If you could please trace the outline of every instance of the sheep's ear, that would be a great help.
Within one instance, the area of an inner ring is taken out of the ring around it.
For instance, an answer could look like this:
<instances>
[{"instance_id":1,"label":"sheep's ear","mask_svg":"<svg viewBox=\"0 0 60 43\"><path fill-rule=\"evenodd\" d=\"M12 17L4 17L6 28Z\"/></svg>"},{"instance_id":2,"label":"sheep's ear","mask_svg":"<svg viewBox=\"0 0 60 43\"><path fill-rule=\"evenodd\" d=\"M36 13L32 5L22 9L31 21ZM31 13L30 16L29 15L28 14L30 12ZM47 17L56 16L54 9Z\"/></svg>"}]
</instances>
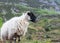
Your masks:
<instances>
[{"instance_id":1,"label":"sheep's ear","mask_svg":"<svg viewBox=\"0 0 60 43\"><path fill-rule=\"evenodd\" d=\"M31 12L26 13L30 16L32 16L34 14Z\"/></svg>"}]
</instances>

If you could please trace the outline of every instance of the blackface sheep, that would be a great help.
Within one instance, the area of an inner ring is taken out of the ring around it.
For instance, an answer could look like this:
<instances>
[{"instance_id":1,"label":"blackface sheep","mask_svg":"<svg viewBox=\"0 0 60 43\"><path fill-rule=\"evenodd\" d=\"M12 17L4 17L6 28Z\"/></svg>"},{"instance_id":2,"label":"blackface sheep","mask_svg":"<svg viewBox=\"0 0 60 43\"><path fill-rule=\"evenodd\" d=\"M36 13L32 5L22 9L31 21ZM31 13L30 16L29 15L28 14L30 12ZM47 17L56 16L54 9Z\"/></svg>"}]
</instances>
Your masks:
<instances>
[{"instance_id":1,"label":"blackface sheep","mask_svg":"<svg viewBox=\"0 0 60 43\"><path fill-rule=\"evenodd\" d=\"M36 22L36 17L32 12L28 11L24 13L19 17L14 17L6 22L5 22L1 28L1 39L3 43L6 43L6 40L9 40L10 43L12 43L13 40L14 42L15 43L16 43L16 38L18 38L18 42L20 42L20 37L25 35L27 31L29 25L29 21Z\"/></svg>"}]
</instances>

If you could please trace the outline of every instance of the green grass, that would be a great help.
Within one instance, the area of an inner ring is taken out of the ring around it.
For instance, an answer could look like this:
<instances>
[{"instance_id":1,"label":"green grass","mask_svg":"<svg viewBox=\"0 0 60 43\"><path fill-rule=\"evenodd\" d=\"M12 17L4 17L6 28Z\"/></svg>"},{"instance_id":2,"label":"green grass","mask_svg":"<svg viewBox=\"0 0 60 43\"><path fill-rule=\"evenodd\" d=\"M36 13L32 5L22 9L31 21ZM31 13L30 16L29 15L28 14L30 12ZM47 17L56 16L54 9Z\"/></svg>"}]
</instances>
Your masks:
<instances>
[{"instance_id":1,"label":"green grass","mask_svg":"<svg viewBox=\"0 0 60 43\"><path fill-rule=\"evenodd\" d=\"M30 7L17 4L16 7L18 7L21 11L19 12L26 11L30 10L38 14L46 15L50 15L54 14L55 15L56 14L60 14L59 12L57 12L53 9L48 10L46 9L34 8Z\"/></svg>"},{"instance_id":2,"label":"green grass","mask_svg":"<svg viewBox=\"0 0 60 43\"><path fill-rule=\"evenodd\" d=\"M44 18L42 17L43 19L38 22L39 22L34 24L34 23L31 23L31 25L29 26L30 30L28 34L30 33L35 33L37 29L42 29L43 28L43 29L45 29L45 27L51 28L48 25L52 24L52 23L57 23L60 22L60 19L57 19L55 20L55 19L48 19L48 18ZM56 15L56 14L60 14L60 12L57 12L52 9L51 10L47 10L48 9L32 8L32 7L27 7L27 6L24 6L19 4L19 5L16 5L16 7L20 9L20 16L23 11L31 10L34 11L34 13L38 13L36 14L37 15L37 14L42 14L42 15L53 15L53 14ZM21 43L51 43L50 39L49 40L23 40L22 38ZM2 26L3 23L3 21L1 17L2 15L0 14L0 28ZM9 8L4 6L4 5L3 8L5 8L6 10L9 11L9 9L11 6ZM8 17L9 18L8 16L11 16L11 17L13 16L12 14L9 15L9 14L6 14L6 18ZM42 34L43 36L46 36L47 32L44 31L46 33ZM52 31L52 33L55 33L58 34L59 33L60 34L60 33L55 31L56 32ZM37 34L30 34L31 36L36 36ZM51 34L49 34L50 33L50 31L48 31L49 32L48 35L52 36ZM53 37L55 36L58 36L53 34ZM38 30L43 32L42 30ZM34 39L35 37L34 38L32 37L32 39ZM51 30L53 30L53 28ZM60 28L58 28L59 30ZM43 37L42 39L44 39ZM39 27L42 27L42 28ZM55 28L54 29L55 30ZM2 7L2 6L1 6ZM9 12L10 13L10 12ZM15 15L16 16L16 15ZM52 25L53 26L53 25ZM37 28L38 27L38 28ZM56 29L57 29L57 28ZM36 37L37 38L37 37ZM53 38L52 39L53 39Z\"/></svg>"},{"instance_id":3,"label":"green grass","mask_svg":"<svg viewBox=\"0 0 60 43\"><path fill-rule=\"evenodd\" d=\"M58 14L60 13L55 11L56 10L52 10L42 9L37 10L39 11L35 11L39 14L46 15L50 15L55 14L53 15Z\"/></svg>"},{"instance_id":4,"label":"green grass","mask_svg":"<svg viewBox=\"0 0 60 43\"><path fill-rule=\"evenodd\" d=\"M29 40L21 41L21 43L51 43L50 39L46 40Z\"/></svg>"},{"instance_id":5,"label":"green grass","mask_svg":"<svg viewBox=\"0 0 60 43\"><path fill-rule=\"evenodd\" d=\"M1 17L0 18L0 28L2 26L3 22L1 21L3 21Z\"/></svg>"},{"instance_id":6,"label":"green grass","mask_svg":"<svg viewBox=\"0 0 60 43\"><path fill-rule=\"evenodd\" d=\"M52 43L50 39L38 40L31 40L23 39L19 42L22 43ZM9 41L6 41L6 43L9 43ZM16 42L18 43L18 41Z\"/></svg>"}]
</instances>

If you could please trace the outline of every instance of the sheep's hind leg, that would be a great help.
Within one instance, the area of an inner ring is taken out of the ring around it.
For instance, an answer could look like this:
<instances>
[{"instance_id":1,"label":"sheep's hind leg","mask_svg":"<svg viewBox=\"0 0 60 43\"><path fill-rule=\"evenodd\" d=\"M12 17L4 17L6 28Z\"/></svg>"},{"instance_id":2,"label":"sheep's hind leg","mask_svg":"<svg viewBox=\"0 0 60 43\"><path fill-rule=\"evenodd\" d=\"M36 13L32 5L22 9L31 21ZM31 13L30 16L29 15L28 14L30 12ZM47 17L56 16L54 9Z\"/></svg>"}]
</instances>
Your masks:
<instances>
[{"instance_id":1,"label":"sheep's hind leg","mask_svg":"<svg viewBox=\"0 0 60 43\"><path fill-rule=\"evenodd\" d=\"M2 43L6 43L6 40L5 40L3 41L2 42Z\"/></svg>"},{"instance_id":2,"label":"sheep's hind leg","mask_svg":"<svg viewBox=\"0 0 60 43\"><path fill-rule=\"evenodd\" d=\"M13 39L14 43L16 43L16 38Z\"/></svg>"},{"instance_id":3,"label":"sheep's hind leg","mask_svg":"<svg viewBox=\"0 0 60 43\"><path fill-rule=\"evenodd\" d=\"M15 38L12 37L9 41L9 43L16 43L16 38L14 37Z\"/></svg>"},{"instance_id":4,"label":"sheep's hind leg","mask_svg":"<svg viewBox=\"0 0 60 43\"><path fill-rule=\"evenodd\" d=\"M6 43L6 38L1 38L1 43Z\"/></svg>"}]
</instances>

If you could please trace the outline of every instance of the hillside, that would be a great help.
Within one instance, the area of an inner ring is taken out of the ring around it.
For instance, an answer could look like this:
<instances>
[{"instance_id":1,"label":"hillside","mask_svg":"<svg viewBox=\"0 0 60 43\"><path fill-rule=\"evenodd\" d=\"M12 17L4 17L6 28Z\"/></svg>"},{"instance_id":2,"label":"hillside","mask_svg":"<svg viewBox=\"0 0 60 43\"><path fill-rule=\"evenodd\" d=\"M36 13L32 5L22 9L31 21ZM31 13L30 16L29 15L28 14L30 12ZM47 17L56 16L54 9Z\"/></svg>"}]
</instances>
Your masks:
<instances>
[{"instance_id":1,"label":"hillside","mask_svg":"<svg viewBox=\"0 0 60 43\"><path fill-rule=\"evenodd\" d=\"M12 17L19 16L24 12L30 10L31 11L38 17L39 21L36 23L29 22L31 23L28 29L28 31L26 37L23 38L21 42L23 43L26 38L27 42L25 43L28 43L30 39L31 42L29 43L33 42L31 43L41 43L39 42L43 43L50 43L51 40L59 40L60 38L60 0L0 0L0 27L1 27L3 23L12 18ZM25 39L24 40L24 38L25 38ZM35 41L32 41L33 40ZM39 41L36 41L37 40ZM46 41L47 42L45 42L45 41Z\"/></svg>"},{"instance_id":2,"label":"hillside","mask_svg":"<svg viewBox=\"0 0 60 43\"><path fill-rule=\"evenodd\" d=\"M48 9L52 8L56 10L56 11L60 11L60 0L0 0L0 2L8 3L12 4L11 3L15 4L16 3L28 6L38 8L44 9Z\"/></svg>"}]
</instances>

